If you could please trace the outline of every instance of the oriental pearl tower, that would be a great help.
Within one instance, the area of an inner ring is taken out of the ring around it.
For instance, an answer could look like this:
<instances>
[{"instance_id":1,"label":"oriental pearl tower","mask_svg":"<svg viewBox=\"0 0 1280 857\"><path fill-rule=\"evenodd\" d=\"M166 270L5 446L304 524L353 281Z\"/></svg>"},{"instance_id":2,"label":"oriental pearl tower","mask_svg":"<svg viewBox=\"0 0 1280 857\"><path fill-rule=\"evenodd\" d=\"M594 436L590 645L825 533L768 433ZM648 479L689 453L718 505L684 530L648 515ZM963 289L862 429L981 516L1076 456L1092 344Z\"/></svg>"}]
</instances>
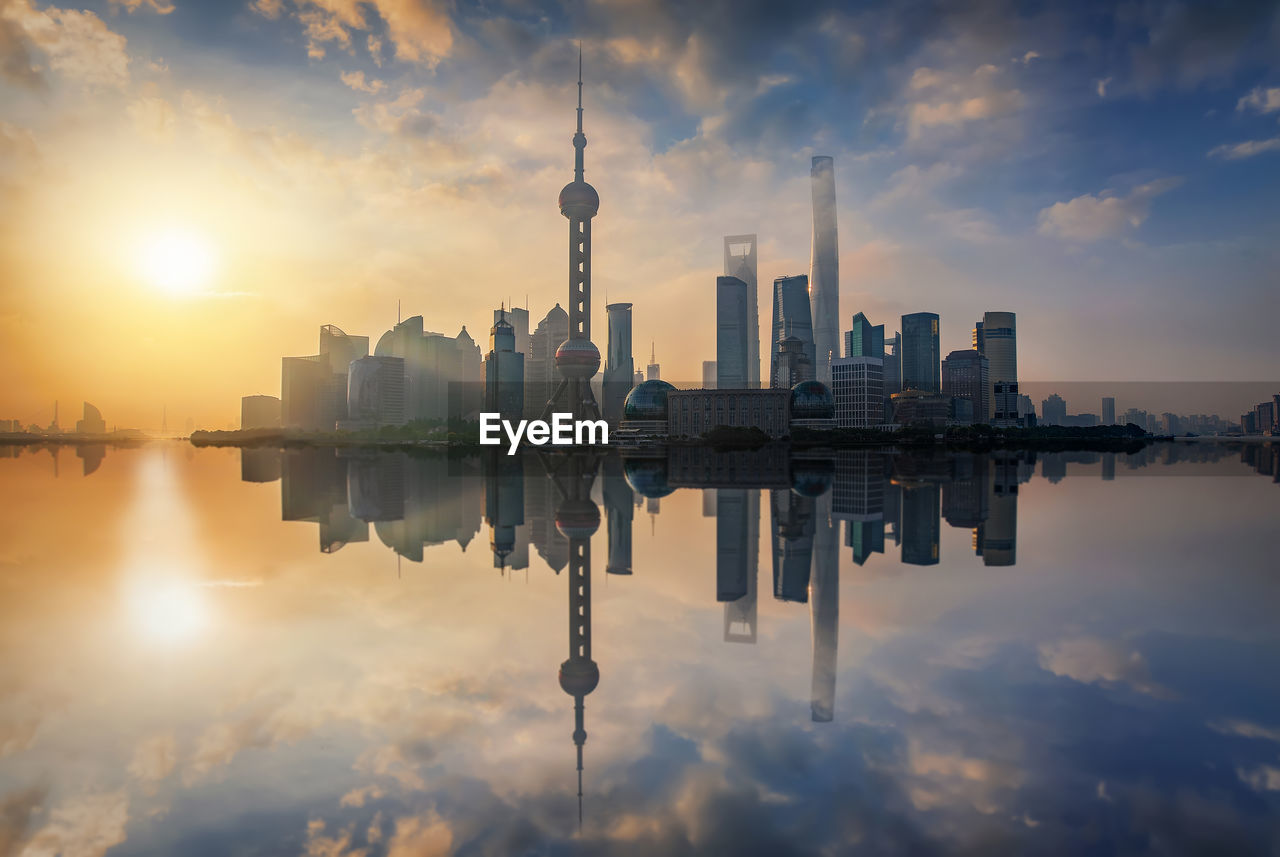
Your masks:
<instances>
[{"instance_id":1,"label":"oriental pearl tower","mask_svg":"<svg viewBox=\"0 0 1280 857\"><path fill-rule=\"evenodd\" d=\"M574 180L563 188L559 196L559 211L569 220L569 338L556 349L555 360L562 379L544 409L542 420L548 420L553 412L571 413L574 420L600 419L599 409L590 386L590 380L598 371L601 360L599 350L591 341L591 220L598 212L599 196L596 190L584 180L584 150L587 142L583 130L582 85L582 57L580 48L579 59L577 129L573 139L575 154Z\"/></svg>"}]
</instances>

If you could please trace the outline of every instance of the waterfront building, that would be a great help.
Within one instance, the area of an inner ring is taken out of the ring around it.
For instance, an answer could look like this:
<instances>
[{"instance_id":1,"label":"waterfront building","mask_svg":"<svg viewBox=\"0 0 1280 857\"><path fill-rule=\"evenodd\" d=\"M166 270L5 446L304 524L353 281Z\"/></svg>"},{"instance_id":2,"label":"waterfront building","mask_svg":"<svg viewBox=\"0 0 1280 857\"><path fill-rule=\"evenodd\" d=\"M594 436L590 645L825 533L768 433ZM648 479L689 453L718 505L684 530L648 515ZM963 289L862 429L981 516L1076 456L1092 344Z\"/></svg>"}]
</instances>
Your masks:
<instances>
[{"instance_id":1,"label":"waterfront building","mask_svg":"<svg viewBox=\"0 0 1280 857\"><path fill-rule=\"evenodd\" d=\"M872 325L861 311L853 316L851 329L844 334L844 357L870 357L883 358L885 353L885 346L884 325Z\"/></svg>"},{"instance_id":2,"label":"waterfront building","mask_svg":"<svg viewBox=\"0 0 1280 857\"><path fill-rule=\"evenodd\" d=\"M989 407L988 420L995 420L994 384L1018 384L1016 348L1016 314L1011 312L986 312L982 321L976 323L973 332L973 348L988 358L990 391L988 397Z\"/></svg>"},{"instance_id":3,"label":"waterfront building","mask_svg":"<svg viewBox=\"0 0 1280 857\"><path fill-rule=\"evenodd\" d=\"M524 406L524 354L516 350L516 330L501 313L490 330L490 350L485 359L485 411L500 414L502 419L516 421L521 418Z\"/></svg>"},{"instance_id":4,"label":"waterfront building","mask_svg":"<svg viewBox=\"0 0 1280 857\"><path fill-rule=\"evenodd\" d=\"M753 234L724 236L724 274L738 278L746 284L748 313L747 324L747 386L760 387L760 348L757 265L757 236Z\"/></svg>"},{"instance_id":5,"label":"waterfront building","mask_svg":"<svg viewBox=\"0 0 1280 857\"><path fill-rule=\"evenodd\" d=\"M266 395L251 395L241 397L241 429L279 428L281 424L281 401L279 397Z\"/></svg>"},{"instance_id":6,"label":"waterfront building","mask_svg":"<svg viewBox=\"0 0 1280 857\"><path fill-rule=\"evenodd\" d=\"M936 427L944 427L951 418L951 401L949 396L938 393L907 389L892 395L894 414L893 422L903 426L915 424L930 424Z\"/></svg>"},{"instance_id":7,"label":"waterfront building","mask_svg":"<svg viewBox=\"0 0 1280 857\"><path fill-rule=\"evenodd\" d=\"M815 372L818 381L829 385L831 360L839 356L839 260L835 186L833 157L828 156L814 156L811 162L811 188L813 219L810 279L811 290Z\"/></svg>"},{"instance_id":8,"label":"waterfront building","mask_svg":"<svg viewBox=\"0 0 1280 857\"><path fill-rule=\"evenodd\" d=\"M871 356L849 356L832 361L832 382L831 391L834 398L834 410L836 425L842 428L871 428L884 423L883 403L884 399L883 358Z\"/></svg>"},{"instance_id":9,"label":"waterfront building","mask_svg":"<svg viewBox=\"0 0 1280 857\"><path fill-rule=\"evenodd\" d=\"M750 386L749 375L749 327L750 317L748 284L735 276L719 276L716 283L716 388L744 389Z\"/></svg>"},{"instance_id":10,"label":"waterfront building","mask_svg":"<svg viewBox=\"0 0 1280 857\"><path fill-rule=\"evenodd\" d=\"M975 350L957 350L950 353L942 364L942 392L954 400L968 402L967 419L960 417L953 404L953 421L963 424L986 423L990 412L988 396L990 390L989 375L989 361L982 353Z\"/></svg>"},{"instance_id":11,"label":"waterfront building","mask_svg":"<svg viewBox=\"0 0 1280 857\"><path fill-rule=\"evenodd\" d=\"M806 275L778 277L773 284L773 310L769 344L771 356L770 369L770 386L790 387L797 382L780 380L778 363L779 343L787 337L793 337L800 341L808 366L813 367L816 361L812 314L809 296L809 281Z\"/></svg>"},{"instance_id":12,"label":"waterfront building","mask_svg":"<svg viewBox=\"0 0 1280 857\"><path fill-rule=\"evenodd\" d=\"M1116 421L1116 416L1115 401L1114 397L1102 397L1102 405L1101 424L1106 425L1114 425Z\"/></svg>"},{"instance_id":13,"label":"waterfront building","mask_svg":"<svg viewBox=\"0 0 1280 857\"><path fill-rule=\"evenodd\" d=\"M373 355L356 359L350 366L348 380L347 417L338 421L338 427L347 430L363 430L389 425L395 426L404 425L406 421L405 394L405 366L403 358Z\"/></svg>"},{"instance_id":14,"label":"waterfront building","mask_svg":"<svg viewBox=\"0 0 1280 857\"><path fill-rule=\"evenodd\" d=\"M939 317L936 313L921 312L901 316L901 386L903 391L940 392L940 364Z\"/></svg>"},{"instance_id":15,"label":"waterfront building","mask_svg":"<svg viewBox=\"0 0 1280 857\"><path fill-rule=\"evenodd\" d=\"M634 364L632 344L632 303L613 303L606 306L608 322L608 336L606 360L602 382L602 394L603 416L612 426L620 423L626 395L634 385Z\"/></svg>"}]
</instances>

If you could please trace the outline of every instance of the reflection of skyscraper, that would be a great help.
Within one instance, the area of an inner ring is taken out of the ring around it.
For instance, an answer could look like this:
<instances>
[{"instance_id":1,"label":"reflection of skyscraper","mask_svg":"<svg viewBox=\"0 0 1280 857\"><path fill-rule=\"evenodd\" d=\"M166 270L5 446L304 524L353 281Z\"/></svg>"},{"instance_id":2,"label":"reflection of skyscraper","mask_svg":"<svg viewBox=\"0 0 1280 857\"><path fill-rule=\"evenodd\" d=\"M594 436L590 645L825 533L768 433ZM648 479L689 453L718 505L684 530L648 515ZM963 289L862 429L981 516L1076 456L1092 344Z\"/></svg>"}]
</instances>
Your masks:
<instances>
[{"instance_id":1,"label":"reflection of skyscraper","mask_svg":"<svg viewBox=\"0 0 1280 857\"><path fill-rule=\"evenodd\" d=\"M838 641L839 591L837 523L832 518L832 493L828 492L815 499L816 510L813 572L810 590L812 637L811 716L814 722L829 722L833 719Z\"/></svg>"},{"instance_id":2,"label":"reflection of skyscraper","mask_svg":"<svg viewBox=\"0 0 1280 857\"><path fill-rule=\"evenodd\" d=\"M624 475L621 458L615 456L605 457L602 463L602 493L607 516L608 551L606 569L607 573L628 575L632 573L632 528L634 517L633 492Z\"/></svg>"},{"instance_id":3,"label":"reflection of skyscraper","mask_svg":"<svg viewBox=\"0 0 1280 857\"><path fill-rule=\"evenodd\" d=\"M902 485L902 539L901 560L904 564L921 565L932 565L939 563L940 543L940 485L925 481L913 481Z\"/></svg>"},{"instance_id":4,"label":"reflection of skyscraper","mask_svg":"<svg viewBox=\"0 0 1280 857\"><path fill-rule=\"evenodd\" d=\"M724 603L724 641L755 644L757 637L757 591L758 581L760 494L755 488L741 489L715 489L717 528L717 599Z\"/></svg>"},{"instance_id":5,"label":"reflection of skyscraper","mask_svg":"<svg viewBox=\"0 0 1280 857\"><path fill-rule=\"evenodd\" d=\"M245 482L263 483L276 481L281 478L282 466L282 453L279 448L241 447L241 480Z\"/></svg>"},{"instance_id":6,"label":"reflection of skyscraper","mask_svg":"<svg viewBox=\"0 0 1280 857\"><path fill-rule=\"evenodd\" d=\"M770 372L770 386L793 386L779 382L779 342L788 337L794 337L801 343L808 365L812 366L816 364L812 312L809 297L809 285L807 275L775 278L773 285L773 310L769 348L771 357Z\"/></svg>"},{"instance_id":7,"label":"reflection of skyscraper","mask_svg":"<svg viewBox=\"0 0 1280 857\"><path fill-rule=\"evenodd\" d=\"M833 158L826 156L812 157L811 172L811 188L813 211L813 222L810 282L812 289L812 313L816 379L830 386L830 361L839 355L839 263Z\"/></svg>"},{"instance_id":8,"label":"reflection of skyscraper","mask_svg":"<svg viewBox=\"0 0 1280 857\"><path fill-rule=\"evenodd\" d=\"M754 388L760 386L760 355L757 260L757 235L751 234L724 237L724 274L737 278L746 284L748 313L747 326L747 386Z\"/></svg>"},{"instance_id":9,"label":"reflection of skyscraper","mask_svg":"<svg viewBox=\"0 0 1280 857\"><path fill-rule=\"evenodd\" d=\"M716 389L741 389L748 387L749 345L749 327L748 285L740 279L730 276L719 276L716 282Z\"/></svg>"},{"instance_id":10,"label":"reflection of skyscraper","mask_svg":"<svg viewBox=\"0 0 1280 857\"><path fill-rule=\"evenodd\" d=\"M940 366L939 317L936 313L921 312L901 316L901 368L902 390L915 390L929 392L940 392Z\"/></svg>"},{"instance_id":11,"label":"reflection of skyscraper","mask_svg":"<svg viewBox=\"0 0 1280 857\"><path fill-rule=\"evenodd\" d=\"M337 456L333 449L290 449L283 452L281 493L282 521L313 521L319 524L320 551L331 554L347 543L368 541L368 523L351 516L348 500L348 462Z\"/></svg>"},{"instance_id":12,"label":"reflection of skyscraper","mask_svg":"<svg viewBox=\"0 0 1280 857\"><path fill-rule=\"evenodd\" d=\"M840 451L836 456L832 497L832 517L846 522L846 546L852 548L853 560L858 565L863 565L872 553L883 553L885 524L884 507L887 480L885 472L885 454L867 451Z\"/></svg>"},{"instance_id":13,"label":"reflection of skyscraper","mask_svg":"<svg viewBox=\"0 0 1280 857\"><path fill-rule=\"evenodd\" d=\"M807 602L814 543L814 500L810 497L802 496L790 490L775 489L770 491L774 597L783 601Z\"/></svg>"},{"instance_id":14,"label":"reflection of skyscraper","mask_svg":"<svg viewBox=\"0 0 1280 857\"><path fill-rule=\"evenodd\" d=\"M1017 500L1020 462L1015 455L1007 452L997 451L990 455L990 514L982 530L982 554L985 566L1010 566L1016 563L1016 542Z\"/></svg>"},{"instance_id":15,"label":"reflection of skyscraper","mask_svg":"<svg viewBox=\"0 0 1280 857\"><path fill-rule=\"evenodd\" d=\"M499 453L492 453L484 459L487 466L484 480L485 494L485 518L490 527L490 544L495 569L527 567L527 551L525 551L523 566L517 564L519 558L513 559L517 552L517 529L524 524L524 478L523 463L519 458Z\"/></svg>"},{"instance_id":16,"label":"reflection of skyscraper","mask_svg":"<svg viewBox=\"0 0 1280 857\"><path fill-rule=\"evenodd\" d=\"M634 364L632 341L632 303L613 303L606 306L608 322L608 337L606 363L603 375L602 398L604 418L614 426L621 422L623 405L627 394L633 386Z\"/></svg>"}]
</instances>

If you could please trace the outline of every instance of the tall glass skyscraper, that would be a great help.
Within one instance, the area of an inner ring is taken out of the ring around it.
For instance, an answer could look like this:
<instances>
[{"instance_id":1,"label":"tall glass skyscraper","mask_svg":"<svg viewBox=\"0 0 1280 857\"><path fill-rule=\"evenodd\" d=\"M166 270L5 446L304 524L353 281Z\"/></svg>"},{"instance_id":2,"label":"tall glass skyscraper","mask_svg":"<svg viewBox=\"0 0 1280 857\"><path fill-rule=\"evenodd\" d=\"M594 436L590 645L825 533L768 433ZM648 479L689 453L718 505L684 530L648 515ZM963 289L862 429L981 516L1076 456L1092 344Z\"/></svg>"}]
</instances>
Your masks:
<instances>
[{"instance_id":1,"label":"tall glass skyscraper","mask_svg":"<svg viewBox=\"0 0 1280 857\"><path fill-rule=\"evenodd\" d=\"M839 356L839 269L834 171L833 159L829 156L815 156L811 164L811 188L813 212L813 224L810 281L812 288L812 314L816 379L829 386L831 382L830 360Z\"/></svg>"},{"instance_id":2,"label":"tall glass skyscraper","mask_svg":"<svg viewBox=\"0 0 1280 857\"><path fill-rule=\"evenodd\" d=\"M803 345L810 365L815 365L816 350L807 275L775 278L773 286L773 309L770 344L771 363L770 368L770 384L776 384L778 365L778 342L789 336L799 339Z\"/></svg>"},{"instance_id":3,"label":"tall glass skyscraper","mask_svg":"<svg viewBox=\"0 0 1280 857\"><path fill-rule=\"evenodd\" d=\"M627 394L633 386L634 364L632 345L632 303L614 303L606 306L608 333L606 363L603 375L602 397L604 418L612 424L621 422L623 405Z\"/></svg>"},{"instance_id":4,"label":"tall glass skyscraper","mask_svg":"<svg viewBox=\"0 0 1280 857\"><path fill-rule=\"evenodd\" d=\"M940 392L940 367L939 316L934 313L921 312L901 316L901 368L902 390L916 390L928 392Z\"/></svg>"},{"instance_id":5,"label":"tall glass skyscraper","mask_svg":"<svg viewBox=\"0 0 1280 857\"><path fill-rule=\"evenodd\" d=\"M748 330L750 314L748 305L749 293L747 284L735 276L719 276L716 283L717 305L716 313L717 317L716 389L742 389L749 386L749 343Z\"/></svg>"},{"instance_id":6,"label":"tall glass skyscraper","mask_svg":"<svg viewBox=\"0 0 1280 857\"><path fill-rule=\"evenodd\" d=\"M748 313L747 330L747 386L757 389L760 385L760 347L757 266L757 235L745 234L724 237L724 275L738 278L746 284Z\"/></svg>"},{"instance_id":7,"label":"tall glass skyscraper","mask_svg":"<svg viewBox=\"0 0 1280 857\"><path fill-rule=\"evenodd\" d=\"M845 333L845 357L868 357L883 358L885 351L884 325L873 326L861 311L852 318L852 328Z\"/></svg>"}]
</instances>

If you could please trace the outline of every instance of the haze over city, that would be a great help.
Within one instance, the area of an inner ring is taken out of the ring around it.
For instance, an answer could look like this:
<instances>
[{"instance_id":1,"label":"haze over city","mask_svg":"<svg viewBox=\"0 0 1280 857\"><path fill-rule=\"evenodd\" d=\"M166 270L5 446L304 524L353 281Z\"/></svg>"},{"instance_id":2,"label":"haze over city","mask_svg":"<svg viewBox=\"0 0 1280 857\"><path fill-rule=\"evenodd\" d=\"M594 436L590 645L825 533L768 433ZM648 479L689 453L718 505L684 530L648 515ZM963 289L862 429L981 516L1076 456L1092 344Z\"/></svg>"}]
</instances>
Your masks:
<instances>
[{"instance_id":1,"label":"haze over city","mask_svg":"<svg viewBox=\"0 0 1280 857\"><path fill-rule=\"evenodd\" d=\"M1273 3L1219 7L1072 5L1034 11L995 1L954 12L938 3L851 13L841 5L585 3L545 10L524 5L259 0L244 4L123 0L74 8L9 0L0 10L0 200L0 355L19 367L0 397L6 416L46 422L53 400L91 399L121 425L158 426L165 405L171 425L233 423L242 393L279 391L281 355L311 353L321 323L376 337L403 313L451 335L463 325L482 342L500 300L528 306L534 320L565 298L564 226L554 200L568 176L579 40L587 73L588 177L603 199L593 234L593 326L603 331L605 300L633 302L637 365L655 342L664 377L697 381L702 360L715 358L714 309L723 235L758 234L760 282L810 269L810 161L815 153L834 157L840 234L840 330L858 310L892 330L902 313L938 312L943 353L970 346L970 326L988 309L1017 311L1022 378L1097 381L1267 380L1275 361L1276 184L1280 173L1280 18Z\"/></svg>"}]
</instances>

